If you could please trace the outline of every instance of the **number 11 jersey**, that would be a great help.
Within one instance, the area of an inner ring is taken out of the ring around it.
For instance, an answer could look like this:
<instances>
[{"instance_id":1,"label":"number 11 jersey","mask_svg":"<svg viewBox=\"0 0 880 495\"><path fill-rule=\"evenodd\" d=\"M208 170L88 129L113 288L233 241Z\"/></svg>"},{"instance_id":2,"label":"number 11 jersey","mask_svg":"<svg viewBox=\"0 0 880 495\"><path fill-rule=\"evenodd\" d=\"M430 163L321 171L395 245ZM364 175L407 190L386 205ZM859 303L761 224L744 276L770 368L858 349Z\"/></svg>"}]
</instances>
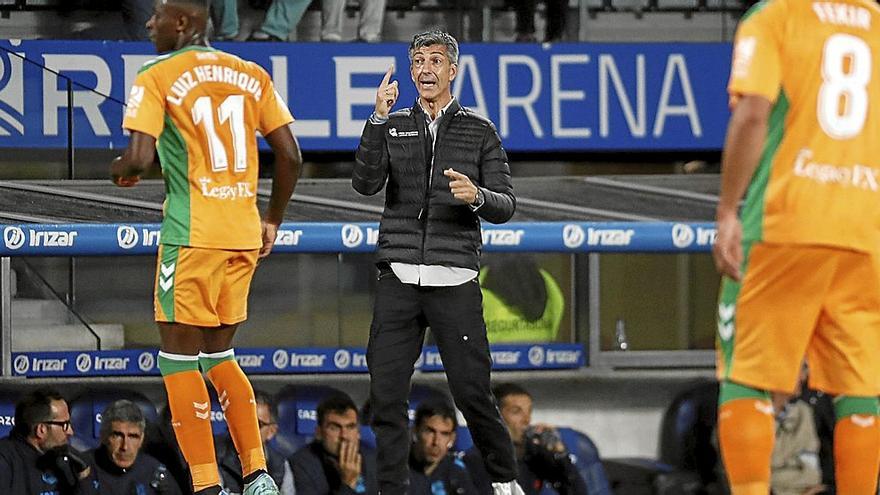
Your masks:
<instances>
[{"instance_id":1,"label":"number 11 jersey","mask_svg":"<svg viewBox=\"0 0 880 495\"><path fill-rule=\"evenodd\" d=\"M294 120L287 107L276 92L268 73L257 64L209 47L191 46L159 57L144 64L134 82L130 92L123 122L124 129L142 132L157 139L157 149L162 167L166 191L161 238L161 244L232 250L256 249L262 245L260 220L256 202L258 171L258 154L256 132L266 135Z\"/></svg>"},{"instance_id":2,"label":"number 11 jersey","mask_svg":"<svg viewBox=\"0 0 880 495\"><path fill-rule=\"evenodd\" d=\"M874 55L880 55L880 9L873 0L812 1L808 0L770 0L757 4L743 20L737 31L729 88L732 107L744 95L761 95L774 104L760 164L752 179L742 212L744 240L786 244L819 245L875 252L880 246L880 77L878 59Z\"/></svg>"}]
</instances>

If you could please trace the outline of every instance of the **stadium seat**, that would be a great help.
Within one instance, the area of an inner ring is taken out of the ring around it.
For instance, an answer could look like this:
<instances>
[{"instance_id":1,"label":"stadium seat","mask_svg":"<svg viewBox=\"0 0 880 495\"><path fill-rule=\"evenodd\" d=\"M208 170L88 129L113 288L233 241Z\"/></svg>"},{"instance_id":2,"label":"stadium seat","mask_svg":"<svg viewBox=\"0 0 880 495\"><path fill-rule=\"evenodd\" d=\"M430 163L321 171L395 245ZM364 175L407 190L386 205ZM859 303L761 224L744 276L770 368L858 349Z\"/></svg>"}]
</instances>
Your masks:
<instances>
[{"instance_id":1,"label":"stadium seat","mask_svg":"<svg viewBox=\"0 0 880 495\"><path fill-rule=\"evenodd\" d=\"M587 435L572 428L564 427L558 429L563 443L571 455L572 460L581 476L587 484L588 492L592 495L611 495L612 493L598 450L594 443Z\"/></svg>"},{"instance_id":2,"label":"stadium seat","mask_svg":"<svg viewBox=\"0 0 880 495\"><path fill-rule=\"evenodd\" d=\"M207 387L211 404L210 408L211 410L210 422L211 421L212 432L215 437L223 435L229 430L225 419L225 415L221 407L215 391L211 384L207 384Z\"/></svg>"},{"instance_id":3,"label":"stadium seat","mask_svg":"<svg viewBox=\"0 0 880 495\"><path fill-rule=\"evenodd\" d=\"M126 399L132 401L142 410L147 422L156 422L158 417L157 410L154 404L142 394L129 390L90 390L81 394L69 403L71 422L74 429L74 434L70 441L71 446L80 450L88 450L96 447L99 443L101 416L105 408L111 403L117 400Z\"/></svg>"},{"instance_id":4,"label":"stadium seat","mask_svg":"<svg viewBox=\"0 0 880 495\"><path fill-rule=\"evenodd\" d=\"M473 446L473 441L469 429L465 426L459 426L456 430L456 439L452 449L457 452L465 452Z\"/></svg>"},{"instance_id":5,"label":"stadium seat","mask_svg":"<svg viewBox=\"0 0 880 495\"><path fill-rule=\"evenodd\" d=\"M661 428L658 459L634 458L604 460L605 469L614 492L620 495L658 495L714 493L712 489L719 483L715 469L719 456L712 440L716 424L717 413L718 385L715 381L704 381L696 384L675 397L664 416Z\"/></svg>"}]
</instances>

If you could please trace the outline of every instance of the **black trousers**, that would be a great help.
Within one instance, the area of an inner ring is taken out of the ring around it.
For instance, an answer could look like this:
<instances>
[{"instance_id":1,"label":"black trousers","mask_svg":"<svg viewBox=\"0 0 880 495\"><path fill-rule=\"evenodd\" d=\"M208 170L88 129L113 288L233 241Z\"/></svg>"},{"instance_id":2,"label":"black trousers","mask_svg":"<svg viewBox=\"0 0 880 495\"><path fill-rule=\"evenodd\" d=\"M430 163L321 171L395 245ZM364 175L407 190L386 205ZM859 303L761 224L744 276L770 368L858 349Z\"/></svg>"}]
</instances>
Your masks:
<instances>
[{"instance_id":1,"label":"black trousers","mask_svg":"<svg viewBox=\"0 0 880 495\"><path fill-rule=\"evenodd\" d=\"M490 388L491 361L482 309L482 298L477 280L450 287L423 287L401 283L387 267L380 271L367 354L368 366L371 378L370 393L372 424L378 447L377 476L381 495L406 495L409 476L408 463L410 440L407 409L412 373L421 351L426 325L430 327L439 349L453 398L466 420L475 445L482 454L488 474L495 481L508 481L516 478L517 471L512 442L501 418Z\"/></svg>"}]
</instances>

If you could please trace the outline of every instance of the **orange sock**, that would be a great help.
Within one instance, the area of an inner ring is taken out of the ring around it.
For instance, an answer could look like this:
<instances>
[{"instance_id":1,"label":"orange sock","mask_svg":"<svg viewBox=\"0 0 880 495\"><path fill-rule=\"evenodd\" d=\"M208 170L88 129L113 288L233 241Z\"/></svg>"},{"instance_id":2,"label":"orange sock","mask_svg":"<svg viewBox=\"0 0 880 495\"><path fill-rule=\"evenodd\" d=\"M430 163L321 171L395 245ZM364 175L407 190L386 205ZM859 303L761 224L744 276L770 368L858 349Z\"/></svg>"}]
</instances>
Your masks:
<instances>
[{"instance_id":1,"label":"orange sock","mask_svg":"<svg viewBox=\"0 0 880 495\"><path fill-rule=\"evenodd\" d=\"M227 421L228 427L242 465L242 477L246 476L259 469L266 470L266 462L256 412L256 405L252 386L234 358L232 349L221 353L200 354L200 361L216 391Z\"/></svg>"},{"instance_id":2,"label":"orange sock","mask_svg":"<svg viewBox=\"0 0 880 495\"><path fill-rule=\"evenodd\" d=\"M775 438L773 407L769 400L750 398L729 400L719 407L719 440L725 468L730 482L732 495L768 495L769 491L771 457Z\"/></svg>"},{"instance_id":3,"label":"orange sock","mask_svg":"<svg viewBox=\"0 0 880 495\"><path fill-rule=\"evenodd\" d=\"M189 466L195 491L220 485L219 471L216 461L210 418L210 401L204 379L199 371L191 369L165 374L163 369L163 378L167 393L172 416L172 424L179 446Z\"/></svg>"},{"instance_id":4,"label":"orange sock","mask_svg":"<svg viewBox=\"0 0 880 495\"><path fill-rule=\"evenodd\" d=\"M877 493L878 472L880 472L880 417L873 415L863 415L853 414L838 420L834 433L834 452L837 493L849 495L873 495Z\"/></svg>"}]
</instances>

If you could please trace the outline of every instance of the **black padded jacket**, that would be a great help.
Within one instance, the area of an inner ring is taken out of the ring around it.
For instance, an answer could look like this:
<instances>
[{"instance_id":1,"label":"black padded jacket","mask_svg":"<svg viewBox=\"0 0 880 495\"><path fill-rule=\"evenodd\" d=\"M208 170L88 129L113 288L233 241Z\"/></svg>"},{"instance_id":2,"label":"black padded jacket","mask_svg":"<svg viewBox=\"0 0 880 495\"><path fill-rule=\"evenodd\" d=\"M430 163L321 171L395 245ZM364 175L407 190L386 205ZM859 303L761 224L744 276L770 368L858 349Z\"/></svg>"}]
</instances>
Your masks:
<instances>
[{"instance_id":1,"label":"black padded jacket","mask_svg":"<svg viewBox=\"0 0 880 495\"><path fill-rule=\"evenodd\" d=\"M433 151L426 115L417 101L413 107L391 113L387 122L382 124L366 123L357 151L352 183L355 190L364 195L375 195L387 185L384 210L381 221L377 250L377 262L397 262L458 267L478 270L482 243L480 218L492 223L504 223L514 215L515 201L507 158L494 125L487 119L460 105L454 99L441 118ZM483 193L484 204L474 212L469 205L454 198L449 188L450 179L443 174L449 167L467 176Z\"/></svg>"}]
</instances>

